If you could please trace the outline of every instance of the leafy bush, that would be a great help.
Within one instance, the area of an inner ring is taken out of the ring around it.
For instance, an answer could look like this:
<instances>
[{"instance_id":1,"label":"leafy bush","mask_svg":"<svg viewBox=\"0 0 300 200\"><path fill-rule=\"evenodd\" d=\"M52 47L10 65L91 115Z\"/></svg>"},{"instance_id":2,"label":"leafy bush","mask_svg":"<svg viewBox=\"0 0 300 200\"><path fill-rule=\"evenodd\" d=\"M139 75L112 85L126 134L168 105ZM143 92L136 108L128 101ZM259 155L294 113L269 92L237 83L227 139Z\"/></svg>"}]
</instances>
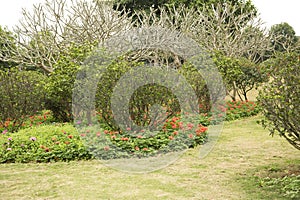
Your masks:
<instances>
[{"instance_id":1,"label":"leafy bush","mask_svg":"<svg viewBox=\"0 0 300 200\"><path fill-rule=\"evenodd\" d=\"M277 57L271 60L266 63L267 71L270 76L270 80L269 83L265 84L261 91L260 91L258 100L260 104L263 109L262 111L265 117L265 120L262 120L263 127L268 128L272 136L276 133L283 137L292 145L296 148L300 150L300 114L300 92L300 61L299 54L293 53L288 54L278 54Z\"/></svg>"},{"instance_id":2,"label":"leafy bush","mask_svg":"<svg viewBox=\"0 0 300 200\"><path fill-rule=\"evenodd\" d=\"M71 45L67 51L66 55L62 55L58 61L54 66L54 71L49 74L49 78L45 85L45 88L47 92L46 108L52 111L55 119L61 122L69 122L73 119L72 112L72 91L76 77L76 75L80 67L80 65L89 54L91 52L94 45L92 44L84 44L86 45L79 46Z\"/></svg>"},{"instance_id":3,"label":"leafy bush","mask_svg":"<svg viewBox=\"0 0 300 200\"><path fill-rule=\"evenodd\" d=\"M83 144L78 133L74 127L70 125L66 124L67 125L45 125L23 129L17 132L13 133L5 133L0 135L0 163L5 163L20 162L24 163L31 162L41 162L64 161L76 160L85 159L89 159L93 157L91 155Z\"/></svg>"},{"instance_id":4,"label":"leafy bush","mask_svg":"<svg viewBox=\"0 0 300 200\"><path fill-rule=\"evenodd\" d=\"M34 71L20 71L16 69L11 69L6 71L0 71L0 91L1 95L0 102L0 127L6 127L10 131L15 131L19 129L22 125L27 116L33 115L37 110L42 110L44 106L45 92L43 84L47 77L42 74Z\"/></svg>"},{"instance_id":5,"label":"leafy bush","mask_svg":"<svg viewBox=\"0 0 300 200\"><path fill-rule=\"evenodd\" d=\"M132 76L135 81L146 80L150 79L146 76L148 70L150 74L155 74L156 77L160 77L162 81L161 85L155 82L152 84L146 84L136 89L132 95L129 102L129 109L130 117L137 125L142 126L150 125L153 121L158 120L157 118L151 119L151 112L152 107L157 105L161 106L167 114L166 118L171 118L181 111L181 109L178 98L171 89L164 86L163 83L167 73L159 68L144 66L143 63L130 62L121 59L109 65L99 81L97 90L96 101L96 107L101 117L101 123L115 130L119 130L120 127L116 124L112 116L111 100L114 90L120 79L123 75L132 73L134 68L138 66L143 66L144 73L140 76ZM185 77L188 83L192 88L199 103L204 103L206 111L210 108L210 103L207 89L205 85L205 82L197 70L190 65L186 64L181 67L176 73L178 73ZM189 94L184 94L184 91L177 91L177 94L184 96L187 104L191 101ZM127 102L125 95L121 94L117 97L119 102ZM173 80L176 87L180 88L179 83ZM174 73L175 69L169 69L170 73ZM126 84L118 87L131 87ZM124 116L124 122L127 121L128 116ZM120 111L121 114L123 110ZM123 109L123 107L119 108Z\"/></svg>"}]
</instances>

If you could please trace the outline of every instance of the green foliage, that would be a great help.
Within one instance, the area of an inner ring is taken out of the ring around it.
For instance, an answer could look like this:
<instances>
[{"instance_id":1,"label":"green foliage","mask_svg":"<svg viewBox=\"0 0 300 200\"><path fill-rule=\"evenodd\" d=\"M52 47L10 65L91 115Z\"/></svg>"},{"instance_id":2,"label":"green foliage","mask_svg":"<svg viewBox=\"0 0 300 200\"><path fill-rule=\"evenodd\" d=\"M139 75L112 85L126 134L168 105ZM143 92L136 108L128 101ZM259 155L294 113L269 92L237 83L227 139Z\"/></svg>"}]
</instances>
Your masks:
<instances>
[{"instance_id":1,"label":"green foliage","mask_svg":"<svg viewBox=\"0 0 300 200\"><path fill-rule=\"evenodd\" d=\"M292 26L291 27L288 23L284 22L285 23L276 24L271 27L270 34L273 35L274 38L273 43L275 50L279 52L286 52L289 47L295 47L298 40L298 39Z\"/></svg>"},{"instance_id":2,"label":"green foliage","mask_svg":"<svg viewBox=\"0 0 300 200\"><path fill-rule=\"evenodd\" d=\"M161 120L159 119L151 119L151 108L156 105L161 106L168 114L166 118L172 117L182 109L179 104L179 100L170 89L155 83L153 84L146 84L136 90L131 96L129 107L130 117L138 126L147 126L154 122L153 120ZM113 119L112 115L111 100L113 91L121 77L125 74L129 75L136 66L143 66L143 64L119 60L113 63L107 67L105 72L102 75L98 83L96 99L96 108L100 115L101 121L104 125L109 127L114 130L120 130L118 126ZM187 81L191 86L197 97L199 102L204 103L207 112L210 105L208 92L203 79L197 70L190 65L185 65L177 71L188 80ZM144 66L144 73L139 77L135 76L133 81L148 80L145 74L148 69L150 74L154 70L158 71L156 75L161 80L166 79L165 74L161 74L158 69L151 67ZM123 103L126 99L122 97L125 93L119 96L119 101ZM188 94L186 94L185 100L189 103L190 99ZM183 96L184 91L176 91ZM128 87L128 85L124 86L118 86L121 87ZM174 80L174 85L178 84ZM125 118L123 121L127 121Z\"/></svg>"},{"instance_id":3,"label":"green foliage","mask_svg":"<svg viewBox=\"0 0 300 200\"><path fill-rule=\"evenodd\" d=\"M266 119L261 122L264 127L269 129L271 135L274 135L276 133L283 137L291 144L296 148L300 150L300 123L299 125L300 117L300 106L300 63L299 54L293 53L287 54L278 54L276 58L266 63L267 71L271 77L269 82L265 84L259 94L259 102L263 109L263 113Z\"/></svg>"},{"instance_id":4,"label":"green foliage","mask_svg":"<svg viewBox=\"0 0 300 200\"><path fill-rule=\"evenodd\" d=\"M42 162L65 161L77 160L86 159L91 159L92 157L86 149L82 142L78 133L74 127L68 124L66 125L46 125L24 129L20 130L19 132L2 134L0 136L0 163L7 163L20 162L24 163L33 162Z\"/></svg>"},{"instance_id":5,"label":"green foliage","mask_svg":"<svg viewBox=\"0 0 300 200\"><path fill-rule=\"evenodd\" d=\"M285 176L281 178L270 178L268 177L260 179L260 187L261 187L266 190L266 189L269 190L275 191L274 190L286 197L290 198L291 199L299 199L300 197L300 175L292 175L288 176Z\"/></svg>"},{"instance_id":6,"label":"green foliage","mask_svg":"<svg viewBox=\"0 0 300 200\"><path fill-rule=\"evenodd\" d=\"M70 45L70 49L66 50L66 54L61 56L59 60L54 66L53 72L49 74L48 80L45 86L47 93L46 108L52 111L55 118L59 121L64 122L68 122L72 120L72 116L71 112L72 106L72 91L76 77L76 75L80 67L80 65L89 54L92 50L94 44L85 44L81 46Z\"/></svg>"},{"instance_id":7,"label":"green foliage","mask_svg":"<svg viewBox=\"0 0 300 200\"><path fill-rule=\"evenodd\" d=\"M13 33L0 26L0 39L1 37L0 44L0 70L6 70L17 65L13 62L9 62L1 60L2 57L5 57L5 55L10 53L7 48L9 45L11 49L12 48L16 48L16 46L14 43L14 39Z\"/></svg>"},{"instance_id":8,"label":"green foliage","mask_svg":"<svg viewBox=\"0 0 300 200\"><path fill-rule=\"evenodd\" d=\"M7 127L9 131L16 131L23 123L27 116L33 115L39 110L43 109L43 104L45 97L45 91L43 87L44 81L46 81L46 77L42 74L32 71L20 71L16 69L11 69L7 71L0 71L0 91L1 95L0 102L0 125L2 126L8 121L14 125Z\"/></svg>"},{"instance_id":9,"label":"green foliage","mask_svg":"<svg viewBox=\"0 0 300 200\"><path fill-rule=\"evenodd\" d=\"M124 7L128 10L135 11L139 11L143 10L146 11L150 9L150 7L155 8L161 7L164 6L178 6L183 5L190 8L200 8L205 6L209 6L222 3L228 3L237 6L245 5L245 6L244 10L241 10L237 11L236 15L238 15L242 12L256 10L254 6L251 1L247 0L246 1L242 0L194 0L151 0L147 1L141 0L123 0L119 1L115 1L115 4L119 4Z\"/></svg>"},{"instance_id":10,"label":"green foliage","mask_svg":"<svg viewBox=\"0 0 300 200\"><path fill-rule=\"evenodd\" d=\"M245 58L236 58L225 56L219 53L215 53L214 61L220 72L226 85L227 93L231 96L232 100L236 100L237 96L242 100L248 100L247 93L253 89L258 87L260 83L267 81L267 77L261 67L257 65L249 60Z\"/></svg>"}]
</instances>

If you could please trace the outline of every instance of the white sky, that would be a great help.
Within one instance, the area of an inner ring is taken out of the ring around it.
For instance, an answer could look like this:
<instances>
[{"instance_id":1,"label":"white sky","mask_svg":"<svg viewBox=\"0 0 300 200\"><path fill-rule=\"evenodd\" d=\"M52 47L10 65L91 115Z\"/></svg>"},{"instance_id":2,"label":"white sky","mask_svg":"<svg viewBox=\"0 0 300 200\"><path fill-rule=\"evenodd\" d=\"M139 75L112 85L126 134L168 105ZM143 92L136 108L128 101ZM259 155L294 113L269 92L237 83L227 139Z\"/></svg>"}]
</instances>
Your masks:
<instances>
[{"instance_id":1,"label":"white sky","mask_svg":"<svg viewBox=\"0 0 300 200\"><path fill-rule=\"evenodd\" d=\"M261 17L266 24L267 27L283 22L289 23L295 30L297 35L300 36L300 10L299 12L300 4L300 0L251 0L258 9L261 14ZM31 8L33 3L43 2L46 0L0 0L0 26L8 26L9 29L14 25L18 23L18 21L21 17L22 8Z\"/></svg>"}]
</instances>

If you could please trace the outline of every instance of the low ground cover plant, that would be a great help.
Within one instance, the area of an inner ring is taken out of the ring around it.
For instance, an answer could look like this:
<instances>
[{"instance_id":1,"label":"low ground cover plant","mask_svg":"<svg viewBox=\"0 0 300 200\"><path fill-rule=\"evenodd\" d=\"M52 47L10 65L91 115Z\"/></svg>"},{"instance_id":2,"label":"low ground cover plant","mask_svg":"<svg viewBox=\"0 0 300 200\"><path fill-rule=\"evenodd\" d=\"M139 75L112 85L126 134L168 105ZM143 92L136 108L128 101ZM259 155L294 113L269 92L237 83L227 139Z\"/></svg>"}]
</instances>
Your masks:
<instances>
[{"instance_id":1,"label":"low ground cover plant","mask_svg":"<svg viewBox=\"0 0 300 200\"><path fill-rule=\"evenodd\" d=\"M92 156L87 150L83 144L76 130L72 125L68 124L59 124L55 125L44 125L27 128L14 133L8 133L10 132L0 134L0 163L5 163L20 162L24 163L31 162L42 162L65 161L86 159L90 159Z\"/></svg>"},{"instance_id":2,"label":"low ground cover plant","mask_svg":"<svg viewBox=\"0 0 300 200\"><path fill-rule=\"evenodd\" d=\"M263 170L259 173L261 173L257 178L257 182L261 188L265 191L270 191L275 192L289 199L300 199L300 169L299 165L289 165L284 167L274 166L268 167L268 169L267 170Z\"/></svg>"}]
</instances>

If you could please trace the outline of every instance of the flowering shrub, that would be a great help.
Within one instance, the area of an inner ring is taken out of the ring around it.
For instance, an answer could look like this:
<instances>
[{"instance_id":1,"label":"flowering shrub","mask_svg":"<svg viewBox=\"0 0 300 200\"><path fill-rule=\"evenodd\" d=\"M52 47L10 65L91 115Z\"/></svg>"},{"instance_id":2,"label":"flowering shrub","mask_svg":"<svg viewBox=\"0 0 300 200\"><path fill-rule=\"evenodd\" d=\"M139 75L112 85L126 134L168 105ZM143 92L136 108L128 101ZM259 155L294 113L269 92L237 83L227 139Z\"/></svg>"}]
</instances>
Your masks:
<instances>
[{"instance_id":1,"label":"flowering shrub","mask_svg":"<svg viewBox=\"0 0 300 200\"><path fill-rule=\"evenodd\" d=\"M226 110L226 121L229 121L239 119L244 117L248 117L256 115L261 111L261 109L255 102L251 101L228 101L226 104L225 108Z\"/></svg>"},{"instance_id":2,"label":"flowering shrub","mask_svg":"<svg viewBox=\"0 0 300 200\"><path fill-rule=\"evenodd\" d=\"M97 158L104 159L108 159L130 157L140 157L149 156L182 150L204 143L207 137L207 130L208 128L198 123L198 121L192 122L186 122L179 116L174 116L166 120L161 130L157 131L143 130L131 132L130 128L125 131L121 131L105 130L101 129L97 131L97 127L89 126L80 129L80 135L89 149Z\"/></svg>"},{"instance_id":3,"label":"flowering shrub","mask_svg":"<svg viewBox=\"0 0 300 200\"><path fill-rule=\"evenodd\" d=\"M3 132L0 135L0 163L5 163L20 162L24 163L31 162L43 162L62 161L66 161L84 159L89 159L92 157L83 144L76 130L73 126L67 124L65 125L47 125L39 126L23 129L17 132L13 133L7 132Z\"/></svg>"},{"instance_id":4,"label":"flowering shrub","mask_svg":"<svg viewBox=\"0 0 300 200\"><path fill-rule=\"evenodd\" d=\"M215 120L212 116L211 112L207 113L204 112L200 113L199 120L200 124L207 126L211 124L218 124L219 120L223 120L224 115L225 117L224 121L230 121L252 116L257 115L261 110L260 106L253 101L227 101L224 105L214 108ZM225 115L226 112L226 117Z\"/></svg>"},{"instance_id":5,"label":"flowering shrub","mask_svg":"<svg viewBox=\"0 0 300 200\"><path fill-rule=\"evenodd\" d=\"M35 114L31 116L26 117L22 116L22 123L20 124L16 122L9 118L5 120L4 119L2 123L0 120L0 133L5 132L10 132L14 130L22 129L40 125L44 124L48 124L54 121L51 111L49 111L45 110L47 111L37 112Z\"/></svg>"}]
</instances>

